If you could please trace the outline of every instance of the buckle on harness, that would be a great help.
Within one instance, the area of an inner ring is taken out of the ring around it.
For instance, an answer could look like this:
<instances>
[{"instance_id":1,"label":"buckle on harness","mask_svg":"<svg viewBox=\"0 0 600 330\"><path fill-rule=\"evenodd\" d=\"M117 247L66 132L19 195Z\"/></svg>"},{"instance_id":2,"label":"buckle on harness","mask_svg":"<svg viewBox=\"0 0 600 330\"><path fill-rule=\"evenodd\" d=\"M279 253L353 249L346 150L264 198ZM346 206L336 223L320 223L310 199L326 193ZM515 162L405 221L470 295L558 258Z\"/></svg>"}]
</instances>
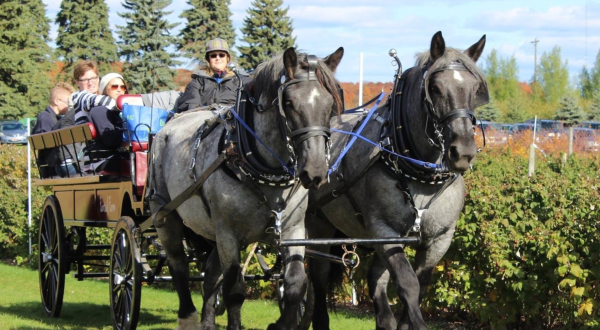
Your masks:
<instances>
[{"instance_id":1,"label":"buckle on harness","mask_svg":"<svg viewBox=\"0 0 600 330\"><path fill-rule=\"evenodd\" d=\"M412 208L416 211L416 215L414 224L412 228L412 231L415 232L420 233L422 217L423 213L427 210L425 209L417 209L416 207Z\"/></svg>"}]
</instances>

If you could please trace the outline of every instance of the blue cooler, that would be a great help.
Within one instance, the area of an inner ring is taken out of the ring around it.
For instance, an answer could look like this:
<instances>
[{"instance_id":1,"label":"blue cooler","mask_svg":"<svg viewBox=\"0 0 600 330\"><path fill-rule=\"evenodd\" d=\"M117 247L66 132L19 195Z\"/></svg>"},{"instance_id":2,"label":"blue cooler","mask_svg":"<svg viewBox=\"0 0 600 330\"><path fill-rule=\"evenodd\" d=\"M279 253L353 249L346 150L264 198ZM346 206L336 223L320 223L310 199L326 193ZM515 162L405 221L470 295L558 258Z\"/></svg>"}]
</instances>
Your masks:
<instances>
[{"instance_id":1,"label":"blue cooler","mask_svg":"<svg viewBox=\"0 0 600 330\"><path fill-rule=\"evenodd\" d=\"M143 106L124 104L122 111L122 116L126 126L126 130L123 134L123 142L148 142L149 133L156 134L165 124L167 119L168 111L161 109Z\"/></svg>"}]
</instances>

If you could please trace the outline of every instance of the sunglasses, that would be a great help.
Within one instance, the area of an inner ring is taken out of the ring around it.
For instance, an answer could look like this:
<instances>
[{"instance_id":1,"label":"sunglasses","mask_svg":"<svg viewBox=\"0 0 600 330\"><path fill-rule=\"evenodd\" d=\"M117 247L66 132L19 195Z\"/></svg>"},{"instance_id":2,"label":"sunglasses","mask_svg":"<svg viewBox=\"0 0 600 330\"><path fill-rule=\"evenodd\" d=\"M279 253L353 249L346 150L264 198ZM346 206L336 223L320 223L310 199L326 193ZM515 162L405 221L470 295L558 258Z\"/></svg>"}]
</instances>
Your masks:
<instances>
[{"instance_id":1,"label":"sunglasses","mask_svg":"<svg viewBox=\"0 0 600 330\"><path fill-rule=\"evenodd\" d=\"M209 54L209 57L213 59L218 57L223 58L227 56L227 54L225 53L211 53L213 54Z\"/></svg>"},{"instance_id":2,"label":"sunglasses","mask_svg":"<svg viewBox=\"0 0 600 330\"><path fill-rule=\"evenodd\" d=\"M110 85L110 89L114 91L118 90L120 87L121 91L127 92L127 89L125 85L113 84L114 85Z\"/></svg>"}]
</instances>

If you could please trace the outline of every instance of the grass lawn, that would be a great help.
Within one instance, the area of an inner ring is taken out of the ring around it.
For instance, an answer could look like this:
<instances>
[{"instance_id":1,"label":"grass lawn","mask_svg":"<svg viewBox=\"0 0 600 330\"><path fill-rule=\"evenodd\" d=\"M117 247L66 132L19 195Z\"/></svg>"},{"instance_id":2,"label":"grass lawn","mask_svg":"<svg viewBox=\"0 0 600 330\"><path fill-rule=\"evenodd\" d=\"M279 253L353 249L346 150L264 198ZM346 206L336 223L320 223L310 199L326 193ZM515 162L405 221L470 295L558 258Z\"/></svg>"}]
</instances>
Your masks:
<instances>
[{"instance_id":1,"label":"grass lawn","mask_svg":"<svg viewBox=\"0 0 600 330\"><path fill-rule=\"evenodd\" d=\"M66 278L63 307L60 318L48 318L44 316L41 305L37 271L0 263L0 330L17 329L39 330L62 329L112 329L109 301L109 287L107 282L98 280L77 281L69 273ZM141 308L138 329L145 330L173 329L177 327L176 312L178 305L177 295L174 291L162 290L144 286L142 290ZM276 302L261 300L247 301L243 304L242 315L244 328L248 330L266 329L267 325L278 318L279 312ZM331 314L331 329L371 330L375 326L373 317L346 312ZM217 318L219 329L225 329L226 315ZM196 306L199 310L202 304L200 294L193 294Z\"/></svg>"}]
</instances>

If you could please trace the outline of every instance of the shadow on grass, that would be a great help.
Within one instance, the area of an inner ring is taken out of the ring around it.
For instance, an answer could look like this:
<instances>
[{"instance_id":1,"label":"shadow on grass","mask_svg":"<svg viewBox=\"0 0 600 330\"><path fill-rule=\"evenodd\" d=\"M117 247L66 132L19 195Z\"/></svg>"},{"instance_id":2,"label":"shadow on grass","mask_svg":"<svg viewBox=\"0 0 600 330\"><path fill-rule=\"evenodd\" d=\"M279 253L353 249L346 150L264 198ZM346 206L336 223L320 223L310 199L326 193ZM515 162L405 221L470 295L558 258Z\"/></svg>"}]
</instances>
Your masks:
<instances>
[{"instance_id":1,"label":"shadow on grass","mask_svg":"<svg viewBox=\"0 0 600 330\"><path fill-rule=\"evenodd\" d=\"M60 316L56 318L46 317L42 311L42 307L40 302L29 302L14 304L2 309L3 313L10 314L19 318L40 322L55 327L49 327L48 329L67 326L73 329L86 329L95 328L112 327L111 314L110 306L87 303L64 303L61 312ZM171 327L165 327L164 324L172 322L176 316L176 311L169 309L165 309L164 313L173 315L173 318L168 318L154 314L155 310L147 311L142 308L140 312L139 320L138 324L143 323L143 324L157 330L172 330ZM32 328L28 327L18 329L41 329L38 327Z\"/></svg>"}]
</instances>

